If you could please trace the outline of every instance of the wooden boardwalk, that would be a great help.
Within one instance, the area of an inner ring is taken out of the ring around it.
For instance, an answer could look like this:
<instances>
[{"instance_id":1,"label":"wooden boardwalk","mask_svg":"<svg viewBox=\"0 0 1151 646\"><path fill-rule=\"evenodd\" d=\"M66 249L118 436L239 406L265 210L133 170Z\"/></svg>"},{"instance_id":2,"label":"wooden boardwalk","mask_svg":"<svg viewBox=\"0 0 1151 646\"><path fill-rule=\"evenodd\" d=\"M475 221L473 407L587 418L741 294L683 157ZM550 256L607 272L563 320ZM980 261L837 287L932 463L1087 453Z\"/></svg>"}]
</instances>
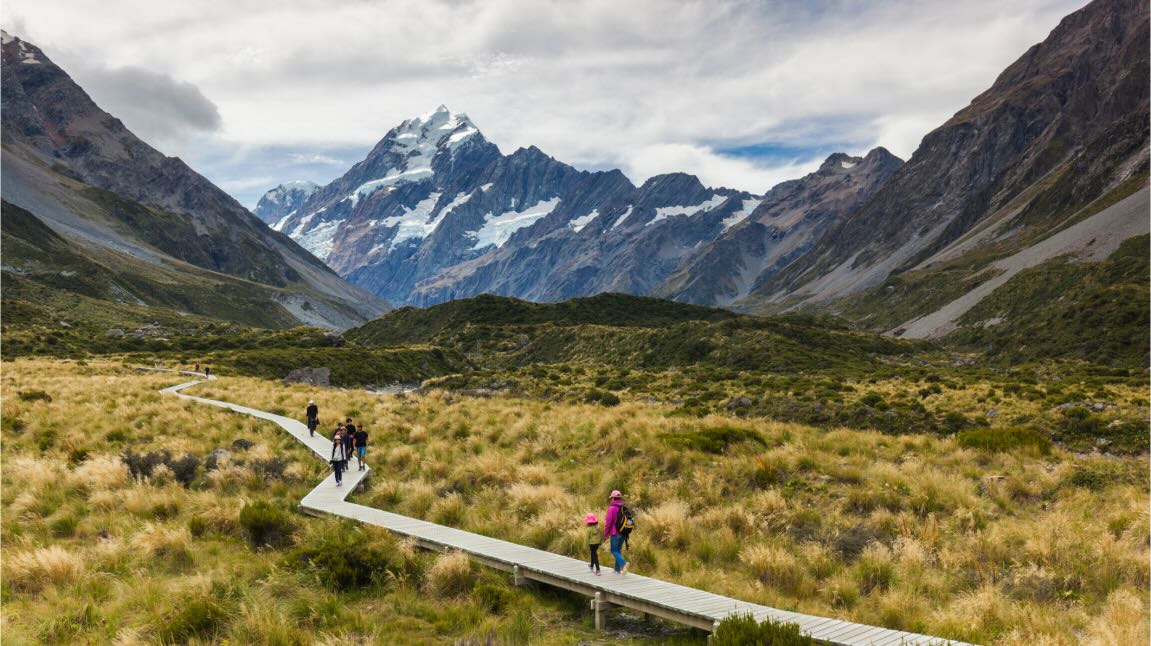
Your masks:
<instances>
[{"instance_id":1,"label":"wooden boardwalk","mask_svg":"<svg viewBox=\"0 0 1151 646\"><path fill-rule=\"evenodd\" d=\"M963 643L941 638L775 609L636 574L618 575L608 570L601 576L592 575L584 561L349 502L344 499L371 473L354 469L344 474L342 487L337 487L331 474L301 501L300 507L308 512L338 516L381 527L401 536L410 537L421 547L442 552L458 550L480 563L512 573L516 584L536 581L589 596L597 627L602 629L606 611L613 606L624 607L711 632L722 619L733 614L750 614L760 621L768 619L798 624L802 632L823 643L846 646L940 645L970 646ZM319 434L310 436L305 425L294 419L239 405L185 394L179 391L203 382L196 380L163 389L164 393L271 421L300 441L326 462L331 453L331 440Z\"/></svg>"}]
</instances>

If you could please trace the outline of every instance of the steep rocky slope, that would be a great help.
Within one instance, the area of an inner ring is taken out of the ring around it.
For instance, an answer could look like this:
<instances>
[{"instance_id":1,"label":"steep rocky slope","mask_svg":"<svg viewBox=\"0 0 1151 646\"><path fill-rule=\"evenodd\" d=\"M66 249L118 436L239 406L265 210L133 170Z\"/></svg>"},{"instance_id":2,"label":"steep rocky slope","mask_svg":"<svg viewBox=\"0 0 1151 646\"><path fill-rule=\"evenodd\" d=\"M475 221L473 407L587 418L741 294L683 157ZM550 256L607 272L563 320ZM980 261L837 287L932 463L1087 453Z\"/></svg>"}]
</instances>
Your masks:
<instances>
[{"instance_id":1,"label":"steep rocky slope","mask_svg":"<svg viewBox=\"0 0 1151 646\"><path fill-rule=\"evenodd\" d=\"M24 210L81 250L100 256L111 251L135 264L133 272L147 274L147 264L156 268L156 276L193 267L219 274L222 281L245 280L258 289L247 289L245 299L229 305L241 310L250 306L253 319L279 326L294 321L343 328L385 312L387 303L348 284L286 236L271 231L241 205L178 159L166 157L128 131L119 120L100 109L72 79L34 46L5 32L2 37L3 105L0 135L3 145L3 200ZM194 290L198 280L188 277L187 287ZM203 289L209 293L215 281L207 281ZM271 304L274 315L261 314ZM39 260L50 265L50 254ZM213 296L228 299L227 291Z\"/></svg>"},{"instance_id":2,"label":"steep rocky slope","mask_svg":"<svg viewBox=\"0 0 1151 646\"><path fill-rule=\"evenodd\" d=\"M766 282L781 268L810 249L823 233L848 215L889 180L903 162L883 148L877 148L861 158L838 154L830 156L817 171L800 179L784 182L772 188L747 219L730 227L721 237L705 244L695 252L653 294L683 301L711 305L727 305L746 296L756 287Z\"/></svg>"},{"instance_id":3,"label":"steep rocky slope","mask_svg":"<svg viewBox=\"0 0 1151 646\"><path fill-rule=\"evenodd\" d=\"M766 281L742 303L745 308L760 311L799 304L826 303L848 296L882 298L886 292L899 292L885 283L890 276L929 269L962 256L979 270L998 257L1013 254L1077 222L1136 189L1147 171L1148 131L1148 6L1137 0L1098 0L1065 18L1047 38L1006 69L986 92L925 138L908 163L860 209L829 230L812 249ZM912 296L926 307L942 305L936 291ZM942 287L953 291L963 282L953 278ZM933 310L905 311L906 316L920 316Z\"/></svg>"}]
</instances>

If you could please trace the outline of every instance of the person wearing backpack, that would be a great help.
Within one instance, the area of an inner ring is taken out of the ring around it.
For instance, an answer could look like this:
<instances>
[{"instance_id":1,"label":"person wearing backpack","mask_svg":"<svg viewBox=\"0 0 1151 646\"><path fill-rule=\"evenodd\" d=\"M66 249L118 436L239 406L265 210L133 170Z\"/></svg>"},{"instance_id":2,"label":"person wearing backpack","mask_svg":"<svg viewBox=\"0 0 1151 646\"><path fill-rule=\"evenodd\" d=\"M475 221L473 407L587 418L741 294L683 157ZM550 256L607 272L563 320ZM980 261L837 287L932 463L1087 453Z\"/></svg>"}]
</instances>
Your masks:
<instances>
[{"instance_id":1,"label":"person wearing backpack","mask_svg":"<svg viewBox=\"0 0 1151 646\"><path fill-rule=\"evenodd\" d=\"M342 486L342 475L347 463L348 455L345 450L345 430L343 426L338 426L332 440L333 444L330 462L334 472L337 487Z\"/></svg>"},{"instance_id":2,"label":"person wearing backpack","mask_svg":"<svg viewBox=\"0 0 1151 646\"><path fill-rule=\"evenodd\" d=\"M586 541L590 554L589 571L593 571L598 577L601 573L598 552L599 548L602 543L602 534L598 526L598 520L595 513L590 513L584 516Z\"/></svg>"},{"instance_id":3,"label":"person wearing backpack","mask_svg":"<svg viewBox=\"0 0 1151 646\"><path fill-rule=\"evenodd\" d=\"M318 408L314 400L310 400L306 410L306 421L310 436L314 436L314 433L319 424L318 415Z\"/></svg>"},{"instance_id":4,"label":"person wearing backpack","mask_svg":"<svg viewBox=\"0 0 1151 646\"><path fill-rule=\"evenodd\" d=\"M625 540L621 530L627 523L623 511L622 493L618 490L613 490L610 496L611 502L605 515L603 535L609 539L609 548L614 560L613 570L618 574L626 574L629 564L620 551Z\"/></svg>"}]
</instances>

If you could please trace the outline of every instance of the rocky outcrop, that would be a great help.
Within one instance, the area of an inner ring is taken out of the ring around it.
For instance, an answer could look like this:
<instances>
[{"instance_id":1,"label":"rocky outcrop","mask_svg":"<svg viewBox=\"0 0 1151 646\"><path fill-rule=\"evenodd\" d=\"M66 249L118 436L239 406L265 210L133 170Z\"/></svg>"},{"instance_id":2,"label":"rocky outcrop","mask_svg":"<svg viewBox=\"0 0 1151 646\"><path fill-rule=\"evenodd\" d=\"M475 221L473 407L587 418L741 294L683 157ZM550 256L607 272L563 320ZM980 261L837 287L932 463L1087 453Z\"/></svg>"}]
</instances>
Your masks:
<instances>
[{"instance_id":1,"label":"rocky outcrop","mask_svg":"<svg viewBox=\"0 0 1151 646\"><path fill-rule=\"evenodd\" d=\"M315 368L309 367L307 368L300 368L292 370L282 381L283 385L299 384L303 384L320 387L330 387L331 369L324 367Z\"/></svg>"}]
</instances>

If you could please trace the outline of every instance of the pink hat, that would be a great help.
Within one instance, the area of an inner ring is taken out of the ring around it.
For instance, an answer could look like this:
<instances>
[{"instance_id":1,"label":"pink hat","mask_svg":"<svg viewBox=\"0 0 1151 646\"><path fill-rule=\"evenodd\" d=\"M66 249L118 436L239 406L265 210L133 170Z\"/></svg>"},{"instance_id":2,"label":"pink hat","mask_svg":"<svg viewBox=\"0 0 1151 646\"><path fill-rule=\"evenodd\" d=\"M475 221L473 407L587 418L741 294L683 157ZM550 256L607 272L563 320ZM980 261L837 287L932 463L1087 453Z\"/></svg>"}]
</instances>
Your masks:
<instances>
[{"instance_id":1,"label":"pink hat","mask_svg":"<svg viewBox=\"0 0 1151 646\"><path fill-rule=\"evenodd\" d=\"M610 495L610 498L614 499L618 498L622 498L622 493L618 490L613 490Z\"/></svg>"},{"instance_id":2,"label":"pink hat","mask_svg":"<svg viewBox=\"0 0 1151 646\"><path fill-rule=\"evenodd\" d=\"M597 515L594 513L588 513L584 518L585 524L596 524L598 521Z\"/></svg>"}]
</instances>

